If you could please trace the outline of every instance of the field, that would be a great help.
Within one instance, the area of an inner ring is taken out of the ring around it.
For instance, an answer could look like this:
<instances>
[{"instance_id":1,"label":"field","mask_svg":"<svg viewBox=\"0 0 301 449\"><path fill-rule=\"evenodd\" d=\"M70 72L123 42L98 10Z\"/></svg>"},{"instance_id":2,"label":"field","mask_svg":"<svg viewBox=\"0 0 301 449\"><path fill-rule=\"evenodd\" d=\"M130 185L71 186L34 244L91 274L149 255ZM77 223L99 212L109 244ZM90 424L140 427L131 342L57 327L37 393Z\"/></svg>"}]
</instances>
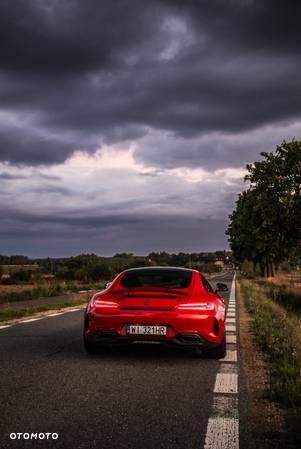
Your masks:
<instances>
[{"instance_id":1,"label":"field","mask_svg":"<svg viewBox=\"0 0 301 449\"><path fill-rule=\"evenodd\" d=\"M267 282L278 285L283 285L290 286L293 288L300 289L301 291L301 272L299 271L293 271L289 273L284 272L276 273L278 274L274 277L267 278Z\"/></svg>"},{"instance_id":2,"label":"field","mask_svg":"<svg viewBox=\"0 0 301 449\"><path fill-rule=\"evenodd\" d=\"M36 287L36 284L32 283L33 284L20 284L6 285L0 284L0 295L3 293L17 292L21 292L25 290L30 290Z\"/></svg>"}]
</instances>

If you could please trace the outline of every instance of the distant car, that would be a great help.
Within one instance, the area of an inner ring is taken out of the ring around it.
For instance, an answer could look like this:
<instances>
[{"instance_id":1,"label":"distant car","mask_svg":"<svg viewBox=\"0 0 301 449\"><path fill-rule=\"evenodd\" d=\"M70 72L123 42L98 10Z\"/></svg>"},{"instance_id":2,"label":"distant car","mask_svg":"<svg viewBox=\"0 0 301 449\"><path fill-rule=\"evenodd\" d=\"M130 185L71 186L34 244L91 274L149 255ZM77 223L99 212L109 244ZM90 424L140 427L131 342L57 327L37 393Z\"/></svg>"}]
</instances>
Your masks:
<instances>
[{"instance_id":1,"label":"distant car","mask_svg":"<svg viewBox=\"0 0 301 449\"><path fill-rule=\"evenodd\" d=\"M217 283L216 286L218 291L228 291L228 286L226 284L222 283Z\"/></svg>"},{"instance_id":2,"label":"distant car","mask_svg":"<svg viewBox=\"0 0 301 449\"><path fill-rule=\"evenodd\" d=\"M124 271L117 276L113 282L107 284L106 289L94 295L86 308L84 320L84 344L87 352L94 353L103 348L114 345L126 345L135 343L168 344L190 349L196 349L198 353L213 358L224 358L226 351L225 320L225 306L223 298L213 290L210 284L200 272L191 269L168 267L143 267Z\"/></svg>"}]
</instances>

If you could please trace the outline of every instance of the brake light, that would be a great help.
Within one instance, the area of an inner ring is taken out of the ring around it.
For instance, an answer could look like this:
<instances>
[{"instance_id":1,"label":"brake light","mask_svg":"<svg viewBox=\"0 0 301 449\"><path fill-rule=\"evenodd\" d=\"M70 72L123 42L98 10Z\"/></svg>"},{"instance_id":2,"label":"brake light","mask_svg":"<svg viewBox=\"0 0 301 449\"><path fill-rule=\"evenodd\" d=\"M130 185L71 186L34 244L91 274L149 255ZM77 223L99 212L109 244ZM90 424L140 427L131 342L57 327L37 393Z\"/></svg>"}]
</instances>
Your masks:
<instances>
[{"instance_id":1,"label":"brake light","mask_svg":"<svg viewBox=\"0 0 301 449\"><path fill-rule=\"evenodd\" d=\"M98 309L116 309L119 307L118 303L112 301L108 301L98 300L97 299L93 302L93 306Z\"/></svg>"},{"instance_id":2,"label":"brake light","mask_svg":"<svg viewBox=\"0 0 301 449\"><path fill-rule=\"evenodd\" d=\"M177 310L186 311L207 311L214 310L215 307L213 303L183 303L185 304L181 304L176 307Z\"/></svg>"}]
</instances>

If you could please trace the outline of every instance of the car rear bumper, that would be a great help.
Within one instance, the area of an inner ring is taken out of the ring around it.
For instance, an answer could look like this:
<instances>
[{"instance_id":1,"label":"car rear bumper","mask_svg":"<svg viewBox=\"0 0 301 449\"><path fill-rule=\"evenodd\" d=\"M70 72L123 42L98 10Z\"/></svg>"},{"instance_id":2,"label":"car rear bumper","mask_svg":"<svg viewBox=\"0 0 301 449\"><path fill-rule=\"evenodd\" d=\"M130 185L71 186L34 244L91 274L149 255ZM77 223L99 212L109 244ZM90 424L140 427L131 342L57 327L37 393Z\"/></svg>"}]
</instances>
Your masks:
<instances>
[{"instance_id":1,"label":"car rear bumper","mask_svg":"<svg viewBox=\"0 0 301 449\"><path fill-rule=\"evenodd\" d=\"M224 328L224 315L217 316L215 313L198 314L166 313L166 312L146 314L147 313L130 313L115 315L104 315L91 312L85 313L85 320L84 333L86 338L92 342L102 344L129 344L139 341L146 342L149 340L169 344L181 346L197 346L201 347L210 346L215 346L221 343ZM163 336L127 335L126 329L129 324L156 325L163 326L167 326L167 335Z\"/></svg>"},{"instance_id":2,"label":"car rear bumper","mask_svg":"<svg viewBox=\"0 0 301 449\"><path fill-rule=\"evenodd\" d=\"M178 333L173 337L143 336L136 335L134 336L120 336L117 332L112 330L113 331L98 331L92 336L85 335L86 341L94 345L105 346L125 346L135 344L158 344L182 347L187 349L198 348L208 348L217 346L218 343L210 342L200 335L196 333Z\"/></svg>"}]
</instances>

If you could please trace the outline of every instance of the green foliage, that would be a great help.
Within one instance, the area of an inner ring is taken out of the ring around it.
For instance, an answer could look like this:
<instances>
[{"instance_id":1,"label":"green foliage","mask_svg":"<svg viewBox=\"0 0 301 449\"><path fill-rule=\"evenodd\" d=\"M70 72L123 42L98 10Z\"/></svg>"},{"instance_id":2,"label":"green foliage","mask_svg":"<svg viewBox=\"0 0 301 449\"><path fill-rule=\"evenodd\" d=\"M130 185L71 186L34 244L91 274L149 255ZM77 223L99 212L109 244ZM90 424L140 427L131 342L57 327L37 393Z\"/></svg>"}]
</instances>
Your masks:
<instances>
[{"instance_id":1,"label":"green foliage","mask_svg":"<svg viewBox=\"0 0 301 449\"><path fill-rule=\"evenodd\" d=\"M272 299L265 288L251 281L242 280L241 285L241 292L248 311L254 318L251 322L251 326L254 332L258 343L263 351L267 354L270 365L270 385L267 393L269 398L280 403L287 408L287 422L289 435L296 447L300 447L301 441L300 425L301 419L301 379L300 375L301 361L301 331L300 320L296 316L289 313Z\"/></svg>"},{"instance_id":2,"label":"green foliage","mask_svg":"<svg viewBox=\"0 0 301 449\"><path fill-rule=\"evenodd\" d=\"M244 179L249 183L249 188L240 194L236 204L236 208L230 216L230 223L227 230L232 251L235 258L239 263L248 260L261 267L261 275L274 275L274 266L295 254L299 254L301 245L301 142L294 140L290 142L283 142L274 153L261 153L263 160L247 165L248 173Z\"/></svg>"},{"instance_id":3,"label":"green foliage","mask_svg":"<svg viewBox=\"0 0 301 449\"><path fill-rule=\"evenodd\" d=\"M0 255L0 265L23 265L28 264L30 263L28 257L23 255L14 255L12 256Z\"/></svg>"},{"instance_id":4,"label":"green foliage","mask_svg":"<svg viewBox=\"0 0 301 449\"><path fill-rule=\"evenodd\" d=\"M220 271L214 264L214 260L222 260L226 263L232 263L232 253L228 251L220 251L205 253L185 253L181 252L177 254L170 254L164 251L162 252L152 252L147 256L149 260L158 265L174 266L178 266L194 268L203 271Z\"/></svg>"},{"instance_id":5,"label":"green foliage","mask_svg":"<svg viewBox=\"0 0 301 449\"><path fill-rule=\"evenodd\" d=\"M81 299L77 300L67 300L60 303L52 304L46 304L41 306L26 308L19 309L11 308L6 308L0 309L0 322L16 319L24 317L31 316L37 313L52 310L57 310L69 307L80 305L87 303L87 299Z\"/></svg>"},{"instance_id":6,"label":"green foliage","mask_svg":"<svg viewBox=\"0 0 301 449\"><path fill-rule=\"evenodd\" d=\"M11 282L16 284L19 283L29 282L31 279L32 274L31 273L30 271L24 269L20 269L16 271L12 273L11 272L10 278Z\"/></svg>"},{"instance_id":7,"label":"green foliage","mask_svg":"<svg viewBox=\"0 0 301 449\"><path fill-rule=\"evenodd\" d=\"M62 295L68 292L73 291L78 291L79 287L70 286L70 285L62 283L47 284L39 285L31 289L26 289L19 291L4 292L0 293L0 304L2 303L18 301L22 301L40 298L41 297L49 297Z\"/></svg>"},{"instance_id":8,"label":"green foliage","mask_svg":"<svg viewBox=\"0 0 301 449\"><path fill-rule=\"evenodd\" d=\"M66 258L51 258L28 260L28 264L34 264L38 269L32 271L23 269L14 272L10 271L11 277L7 279L3 279L1 283L20 283L23 275L24 282L29 280L38 281L51 277L55 280L64 281L71 283L77 281L85 284L112 280L117 274L126 269L144 266L179 266L193 268L206 272L214 272L219 271L219 267L214 265L215 260L222 260L226 263L231 263L232 259L232 254L228 251L220 251L209 253L171 253L164 252L153 252L145 256L136 256L131 253L118 253L111 257L104 257L93 254L81 254L77 256Z\"/></svg>"}]
</instances>

